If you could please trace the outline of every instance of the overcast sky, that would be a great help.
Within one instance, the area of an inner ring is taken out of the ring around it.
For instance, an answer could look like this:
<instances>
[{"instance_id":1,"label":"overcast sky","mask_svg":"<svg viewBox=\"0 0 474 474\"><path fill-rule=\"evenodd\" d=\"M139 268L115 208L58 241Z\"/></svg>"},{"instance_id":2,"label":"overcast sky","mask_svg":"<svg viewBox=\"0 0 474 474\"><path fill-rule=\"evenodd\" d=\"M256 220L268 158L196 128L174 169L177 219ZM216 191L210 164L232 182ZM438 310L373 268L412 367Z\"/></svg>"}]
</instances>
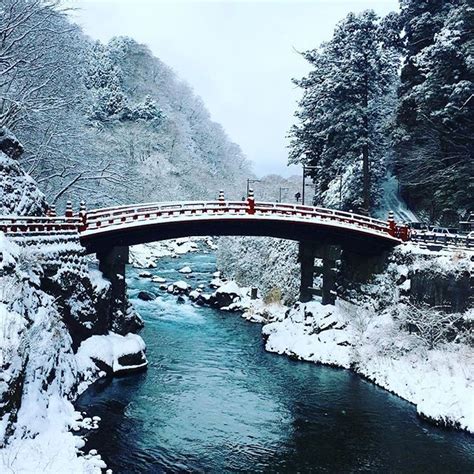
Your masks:
<instances>
[{"instance_id":1,"label":"overcast sky","mask_svg":"<svg viewBox=\"0 0 474 474\"><path fill-rule=\"evenodd\" d=\"M330 39L334 25L350 11L360 11L370 8L382 15L397 9L398 0L318 0L296 1L242 0L238 1L220 0L68 0L78 10L74 15L76 20L91 37L105 41L114 36L126 35L148 45L153 53L174 69L202 97L214 120L222 124L231 139L240 145L246 155L253 163L257 175L276 173L286 176L300 172L297 167L287 167L287 133L294 120L293 116L300 94L291 81L292 77L300 78L310 70L298 52L314 48L324 41Z\"/></svg>"}]
</instances>

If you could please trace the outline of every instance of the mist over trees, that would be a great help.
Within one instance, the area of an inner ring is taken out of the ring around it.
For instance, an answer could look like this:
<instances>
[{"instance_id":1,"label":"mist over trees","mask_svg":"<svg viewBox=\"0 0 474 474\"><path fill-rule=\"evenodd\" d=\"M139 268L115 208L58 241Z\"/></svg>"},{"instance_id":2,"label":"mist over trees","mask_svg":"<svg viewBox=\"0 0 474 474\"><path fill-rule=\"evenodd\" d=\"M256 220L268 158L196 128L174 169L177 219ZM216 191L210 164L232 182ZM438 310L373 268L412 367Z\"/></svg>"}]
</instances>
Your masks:
<instances>
[{"instance_id":1,"label":"mist over trees","mask_svg":"<svg viewBox=\"0 0 474 474\"><path fill-rule=\"evenodd\" d=\"M290 163L301 163L312 166L311 175L316 185L314 198L315 204L372 213L379 204L382 183L389 173L394 173L399 180L401 193L411 207L427 220L453 223L474 209L473 122L473 8L464 0L421 2L414 0L401 0L401 12L380 18L371 10L357 15L351 13L336 26L332 39L318 48L303 53L304 58L313 66L309 76L294 81L304 92L295 115L298 121L290 131Z\"/></svg>"},{"instance_id":2,"label":"mist over trees","mask_svg":"<svg viewBox=\"0 0 474 474\"><path fill-rule=\"evenodd\" d=\"M219 189L225 189L228 196L239 197L245 189L245 178L251 174L248 162L237 145L231 142L220 125L213 122L201 99L146 47L129 38L114 38L107 45L92 41L75 25L70 22L67 10L63 9L58 1L34 0L3 0L0 6L0 126L7 126L19 139L26 150L21 161L25 168L37 181L52 204L61 204L67 199L78 201L86 196L89 206L141 201L216 197Z\"/></svg>"}]
</instances>

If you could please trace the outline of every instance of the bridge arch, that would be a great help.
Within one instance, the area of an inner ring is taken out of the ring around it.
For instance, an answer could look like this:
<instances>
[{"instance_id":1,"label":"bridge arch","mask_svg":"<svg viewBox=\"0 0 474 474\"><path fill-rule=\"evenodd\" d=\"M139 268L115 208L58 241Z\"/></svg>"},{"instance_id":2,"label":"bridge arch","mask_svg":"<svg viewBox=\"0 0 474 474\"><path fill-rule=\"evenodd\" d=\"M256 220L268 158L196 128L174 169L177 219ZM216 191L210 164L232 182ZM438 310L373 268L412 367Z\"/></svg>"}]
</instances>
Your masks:
<instances>
[{"instance_id":1,"label":"bridge arch","mask_svg":"<svg viewBox=\"0 0 474 474\"><path fill-rule=\"evenodd\" d=\"M95 210L88 212L80 235L81 241L88 253L99 252L117 246L127 246L155 241L184 237L211 235L216 236L259 236L272 237L297 241L313 241L319 244L337 245L364 254L373 255L398 245L402 241L395 236L390 223L351 213L315 207L273 203L253 203L237 201L212 201L204 202L160 203L118 207Z\"/></svg>"}]
</instances>

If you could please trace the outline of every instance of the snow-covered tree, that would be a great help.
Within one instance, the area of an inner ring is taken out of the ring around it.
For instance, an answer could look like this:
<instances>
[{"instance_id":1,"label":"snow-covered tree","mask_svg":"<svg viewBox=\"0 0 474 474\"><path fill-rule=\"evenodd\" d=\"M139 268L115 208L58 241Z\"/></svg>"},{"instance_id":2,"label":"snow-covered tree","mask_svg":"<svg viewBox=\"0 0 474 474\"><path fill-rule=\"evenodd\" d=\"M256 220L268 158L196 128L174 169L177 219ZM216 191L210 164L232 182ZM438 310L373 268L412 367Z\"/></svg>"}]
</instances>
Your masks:
<instances>
[{"instance_id":1,"label":"snow-covered tree","mask_svg":"<svg viewBox=\"0 0 474 474\"><path fill-rule=\"evenodd\" d=\"M405 197L414 208L426 211L431 219L443 219L447 224L457 220L457 215L474 209L474 121L473 116L474 94L472 50L473 46L472 33L474 22L474 9L468 0L423 1L401 0L401 17L404 34L405 58L401 72L400 101L397 112L397 125L394 131L397 159L397 168Z\"/></svg>"},{"instance_id":2,"label":"snow-covered tree","mask_svg":"<svg viewBox=\"0 0 474 474\"><path fill-rule=\"evenodd\" d=\"M108 48L97 41L91 49L88 61L88 67L86 71L84 81L87 88L91 92L92 100L89 113L92 120L103 121L114 118L121 118L126 110L127 102L126 96L122 89L122 81L120 69L110 56Z\"/></svg>"},{"instance_id":3,"label":"snow-covered tree","mask_svg":"<svg viewBox=\"0 0 474 474\"><path fill-rule=\"evenodd\" d=\"M398 62L396 29L397 17L393 13L382 20L372 11L365 11L358 15L351 13L336 26L332 39L316 49L303 53L304 58L311 64L312 69L308 76L294 82L304 91L296 113L299 123L291 129L290 163L303 163L317 168L310 173L316 184L315 200L317 204L334 205L333 195L336 188L340 190L344 184L334 185L334 181L341 181L345 171L350 170L349 176L345 177L345 186L349 185L349 191L342 198L342 207L355 209L368 212L377 200L378 185L385 170L384 160L387 148L387 120L394 106L393 102L396 83Z\"/></svg>"}]
</instances>

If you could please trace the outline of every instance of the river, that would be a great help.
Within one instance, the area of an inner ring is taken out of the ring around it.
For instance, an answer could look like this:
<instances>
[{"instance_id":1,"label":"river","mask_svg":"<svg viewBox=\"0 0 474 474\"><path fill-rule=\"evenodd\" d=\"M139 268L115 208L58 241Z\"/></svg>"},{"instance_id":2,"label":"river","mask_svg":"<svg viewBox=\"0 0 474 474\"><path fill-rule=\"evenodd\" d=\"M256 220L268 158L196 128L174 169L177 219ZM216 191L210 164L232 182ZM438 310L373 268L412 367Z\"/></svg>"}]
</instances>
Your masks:
<instances>
[{"instance_id":1,"label":"river","mask_svg":"<svg viewBox=\"0 0 474 474\"><path fill-rule=\"evenodd\" d=\"M412 405L348 371L295 361L265 352L258 324L249 323L235 314L178 302L177 298L159 289L157 284L138 276L141 271L130 267L127 271L128 295L146 322L142 335L146 342L149 366L146 372L97 383L79 398L76 408L102 418L99 429L88 434L87 449L96 448L111 468L118 473L203 472L464 472L474 472L474 436L437 428L419 419ZM208 284L215 269L214 254L199 253L163 259L153 273L174 281L182 278L177 269L189 264L194 271L190 282L194 288L201 283ZM154 292L158 298L150 303L135 298L141 289Z\"/></svg>"}]
</instances>

